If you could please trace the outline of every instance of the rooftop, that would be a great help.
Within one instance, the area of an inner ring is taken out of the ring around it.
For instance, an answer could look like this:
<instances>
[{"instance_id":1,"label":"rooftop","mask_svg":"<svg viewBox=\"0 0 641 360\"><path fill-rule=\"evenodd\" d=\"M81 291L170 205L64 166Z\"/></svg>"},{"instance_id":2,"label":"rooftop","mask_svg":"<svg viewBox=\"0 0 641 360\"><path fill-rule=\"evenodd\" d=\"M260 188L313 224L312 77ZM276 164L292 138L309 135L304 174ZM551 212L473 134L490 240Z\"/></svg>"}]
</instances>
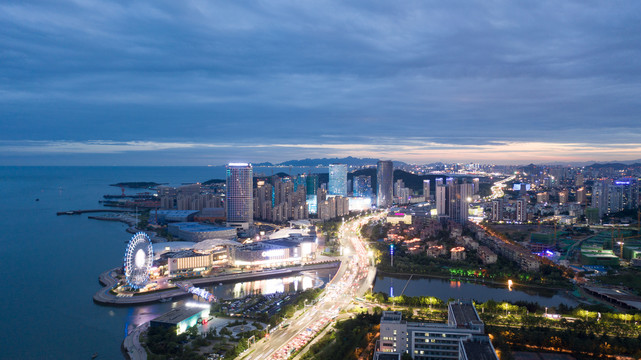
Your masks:
<instances>
[{"instance_id":1,"label":"rooftop","mask_svg":"<svg viewBox=\"0 0 641 360\"><path fill-rule=\"evenodd\" d=\"M458 326L465 326L469 324L476 323L482 323L472 303L471 302L457 301L448 304L449 307L454 318L454 323Z\"/></svg>"},{"instance_id":2,"label":"rooftop","mask_svg":"<svg viewBox=\"0 0 641 360\"><path fill-rule=\"evenodd\" d=\"M401 312L395 311L383 311L381 322L401 323L402 314Z\"/></svg>"},{"instance_id":3,"label":"rooftop","mask_svg":"<svg viewBox=\"0 0 641 360\"><path fill-rule=\"evenodd\" d=\"M207 309L198 308L178 307L180 308L175 308L164 314L152 320L152 322L168 324L172 325L176 325L182 321L191 317Z\"/></svg>"},{"instance_id":4,"label":"rooftop","mask_svg":"<svg viewBox=\"0 0 641 360\"><path fill-rule=\"evenodd\" d=\"M196 232L203 232L222 231L237 230L233 227L222 227L205 224L194 222L180 222L178 223L174 223L170 225L178 228L183 231Z\"/></svg>"},{"instance_id":5,"label":"rooftop","mask_svg":"<svg viewBox=\"0 0 641 360\"><path fill-rule=\"evenodd\" d=\"M497 360L498 358L488 339L488 342L466 341L462 342L463 348L468 360Z\"/></svg>"}]
</instances>

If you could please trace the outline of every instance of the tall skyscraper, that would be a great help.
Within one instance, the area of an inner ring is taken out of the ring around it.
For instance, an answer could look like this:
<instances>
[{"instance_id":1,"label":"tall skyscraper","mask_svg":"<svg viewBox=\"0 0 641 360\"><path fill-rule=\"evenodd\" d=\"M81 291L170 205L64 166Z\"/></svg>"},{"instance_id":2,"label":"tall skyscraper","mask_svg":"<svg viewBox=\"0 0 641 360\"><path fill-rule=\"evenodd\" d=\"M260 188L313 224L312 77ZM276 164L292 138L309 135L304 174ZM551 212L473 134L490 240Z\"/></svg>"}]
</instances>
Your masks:
<instances>
[{"instance_id":1,"label":"tall skyscraper","mask_svg":"<svg viewBox=\"0 0 641 360\"><path fill-rule=\"evenodd\" d=\"M328 194L336 196L347 196L347 164L329 164L329 179Z\"/></svg>"},{"instance_id":2,"label":"tall skyscraper","mask_svg":"<svg viewBox=\"0 0 641 360\"><path fill-rule=\"evenodd\" d=\"M227 225L230 226L246 229L253 224L253 173L251 164L245 163L231 163L227 165L226 174L226 196L227 218Z\"/></svg>"},{"instance_id":3,"label":"tall skyscraper","mask_svg":"<svg viewBox=\"0 0 641 360\"><path fill-rule=\"evenodd\" d=\"M582 188L577 189L576 194L576 202L583 205L584 204L586 204L587 197L586 196L586 192L584 187L580 187Z\"/></svg>"},{"instance_id":4,"label":"tall skyscraper","mask_svg":"<svg viewBox=\"0 0 641 360\"><path fill-rule=\"evenodd\" d=\"M393 199L393 161L378 161L377 166L377 205L379 208L384 207L388 207L392 205Z\"/></svg>"},{"instance_id":5,"label":"tall skyscraper","mask_svg":"<svg viewBox=\"0 0 641 360\"><path fill-rule=\"evenodd\" d=\"M448 209L447 186L443 182L443 178L436 178L435 198L436 206L438 216L444 216L448 215Z\"/></svg>"},{"instance_id":6,"label":"tall skyscraper","mask_svg":"<svg viewBox=\"0 0 641 360\"><path fill-rule=\"evenodd\" d=\"M503 219L503 215L504 209L503 200L504 199L500 198L498 199L492 200L492 205L491 220L494 221L502 221Z\"/></svg>"},{"instance_id":7,"label":"tall skyscraper","mask_svg":"<svg viewBox=\"0 0 641 360\"><path fill-rule=\"evenodd\" d=\"M473 184L467 183L458 184L457 182L453 181L447 185L448 195L448 207L449 205L448 213L450 220L462 224L467 221L469 212L469 203L473 194Z\"/></svg>"},{"instance_id":8,"label":"tall skyscraper","mask_svg":"<svg viewBox=\"0 0 641 360\"><path fill-rule=\"evenodd\" d=\"M424 181L423 179L423 192L425 201L429 201L430 199L430 181L429 179L425 179Z\"/></svg>"},{"instance_id":9,"label":"tall skyscraper","mask_svg":"<svg viewBox=\"0 0 641 360\"><path fill-rule=\"evenodd\" d=\"M308 212L311 214L317 214L318 195L317 197L319 187L318 180L318 175L306 175L306 203L308 207Z\"/></svg>"},{"instance_id":10,"label":"tall skyscraper","mask_svg":"<svg viewBox=\"0 0 641 360\"><path fill-rule=\"evenodd\" d=\"M480 184L480 180L479 178L475 178L472 180L473 186L473 193L474 195L479 194Z\"/></svg>"},{"instance_id":11,"label":"tall skyscraper","mask_svg":"<svg viewBox=\"0 0 641 360\"><path fill-rule=\"evenodd\" d=\"M372 195L371 177L364 175L360 175L353 178L353 195L356 197L371 197Z\"/></svg>"},{"instance_id":12,"label":"tall skyscraper","mask_svg":"<svg viewBox=\"0 0 641 360\"><path fill-rule=\"evenodd\" d=\"M592 207L598 209L599 217L603 217L603 215L609 213L609 192L610 184L611 180L600 180L595 182L592 188Z\"/></svg>"},{"instance_id":13,"label":"tall skyscraper","mask_svg":"<svg viewBox=\"0 0 641 360\"><path fill-rule=\"evenodd\" d=\"M519 198L516 202L516 221L524 223L528 221L527 210L527 200L523 198Z\"/></svg>"}]
</instances>

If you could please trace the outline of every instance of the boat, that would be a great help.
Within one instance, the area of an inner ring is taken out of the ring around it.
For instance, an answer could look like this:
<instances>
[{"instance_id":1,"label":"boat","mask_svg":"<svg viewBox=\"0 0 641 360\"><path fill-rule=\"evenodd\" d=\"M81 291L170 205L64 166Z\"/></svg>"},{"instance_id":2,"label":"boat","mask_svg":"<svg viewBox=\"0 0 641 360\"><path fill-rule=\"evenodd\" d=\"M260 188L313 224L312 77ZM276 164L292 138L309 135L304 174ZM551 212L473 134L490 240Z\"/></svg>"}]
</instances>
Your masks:
<instances>
[{"instance_id":1,"label":"boat","mask_svg":"<svg viewBox=\"0 0 641 360\"><path fill-rule=\"evenodd\" d=\"M94 359L98 357L98 353L97 352L93 354L91 358Z\"/></svg>"}]
</instances>

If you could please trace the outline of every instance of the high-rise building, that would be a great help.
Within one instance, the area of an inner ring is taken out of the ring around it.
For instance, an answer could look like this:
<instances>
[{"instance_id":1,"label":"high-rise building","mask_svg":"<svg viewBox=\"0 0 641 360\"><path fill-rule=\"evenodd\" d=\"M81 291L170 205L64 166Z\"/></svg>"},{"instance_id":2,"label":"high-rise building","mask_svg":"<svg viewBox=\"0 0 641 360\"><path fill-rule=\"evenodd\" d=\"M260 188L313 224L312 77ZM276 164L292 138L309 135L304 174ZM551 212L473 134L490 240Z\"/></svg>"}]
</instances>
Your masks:
<instances>
[{"instance_id":1,"label":"high-rise building","mask_svg":"<svg viewBox=\"0 0 641 360\"><path fill-rule=\"evenodd\" d=\"M336 196L347 196L347 164L329 164L329 179L328 194Z\"/></svg>"},{"instance_id":2,"label":"high-rise building","mask_svg":"<svg viewBox=\"0 0 641 360\"><path fill-rule=\"evenodd\" d=\"M549 202L549 194L546 192L540 192L542 193L537 193L537 203L545 203Z\"/></svg>"},{"instance_id":3,"label":"high-rise building","mask_svg":"<svg viewBox=\"0 0 641 360\"><path fill-rule=\"evenodd\" d=\"M393 161L378 161L377 166L377 205L379 208L384 207L388 207L392 205L393 201Z\"/></svg>"},{"instance_id":4,"label":"high-rise building","mask_svg":"<svg viewBox=\"0 0 641 360\"><path fill-rule=\"evenodd\" d=\"M609 203L608 199L609 187L609 180L601 180L595 182L592 188L592 208L598 209L598 215L600 219L605 214L609 213Z\"/></svg>"},{"instance_id":5,"label":"high-rise building","mask_svg":"<svg viewBox=\"0 0 641 360\"><path fill-rule=\"evenodd\" d=\"M425 201L429 201L430 199L430 181L429 179L425 179L424 181L423 179L423 189L424 199Z\"/></svg>"},{"instance_id":6,"label":"high-rise building","mask_svg":"<svg viewBox=\"0 0 641 360\"><path fill-rule=\"evenodd\" d=\"M443 182L443 178L436 179L435 198L437 213L438 216L448 216L448 205L447 190L447 186Z\"/></svg>"},{"instance_id":7,"label":"high-rise building","mask_svg":"<svg viewBox=\"0 0 641 360\"><path fill-rule=\"evenodd\" d=\"M568 201L569 193L567 189L563 189L563 190L559 192L559 203L562 204L566 204Z\"/></svg>"},{"instance_id":8,"label":"high-rise building","mask_svg":"<svg viewBox=\"0 0 641 360\"><path fill-rule=\"evenodd\" d=\"M253 223L253 173L251 164L245 163L231 163L227 165L226 174L226 194L227 222L228 226L232 226L245 229L249 228Z\"/></svg>"},{"instance_id":9,"label":"high-rise building","mask_svg":"<svg viewBox=\"0 0 641 360\"><path fill-rule=\"evenodd\" d=\"M358 197L371 197L372 195L371 176L361 175L353 177L353 196Z\"/></svg>"},{"instance_id":10,"label":"high-rise building","mask_svg":"<svg viewBox=\"0 0 641 360\"><path fill-rule=\"evenodd\" d=\"M504 209L503 200L504 199L500 198L498 199L492 200L492 205L491 220L494 221L502 221L504 214L503 216Z\"/></svg>"},{"instance_id":11,"label":"high-rise building","mask_svg":"<svg viewBox=\"0 0 641 360\"><path fill-rule=\"evenodd\" d=\"M473 193L474 195L479 194L480 186L480 179L478 178L473 178L472 182L473 184Z\"/></svg>"},{"instance_id":12,"label":"high-rise building","mask_svg":"<svg viewBox=\"0 0 641 360\"><path fill-rule=\"evenodd\" d=\"M523 198L519 198L516 202L516 221L519 222L526 222L528 221L527 210L527 200Z\"/></svg>"},{"instance_id":13,"label":"high-rise building","mask_svg":"<svg viewBox=\"0 0 641 360\"><path fill-rule=\"evenodd\" d=\"M317 214L318 195L317 197L319 187L318 180L318 175L306 175L306 203L308 207L308 212L311 214Z\"/></svg>"},{"instance_id":14,"label":"high-rise building","mask_svg":"<svg viewBox=\"0 0 641 360\"><path fill-rule=\"evenodd\" d=\"M450 182L447 187L448 195L448 207L449 205L448 213L450 220L462 224L467 221L469 212L469 203L473 194L473 185L469 183L465 183L459 184L455 182Z\"/></svg>"},{"instance_id":15,"label":"high-rise building","mask_svg":"<svg viewBox=\"0 0 641 360\"><path fill-rule=\"evenodd\" d=\"M576 195L576 199L577 203L582 204L586 204L587 200L585 188L584 187L580 187L582 188L577 189Z\"/></svg>"}]
</instances>

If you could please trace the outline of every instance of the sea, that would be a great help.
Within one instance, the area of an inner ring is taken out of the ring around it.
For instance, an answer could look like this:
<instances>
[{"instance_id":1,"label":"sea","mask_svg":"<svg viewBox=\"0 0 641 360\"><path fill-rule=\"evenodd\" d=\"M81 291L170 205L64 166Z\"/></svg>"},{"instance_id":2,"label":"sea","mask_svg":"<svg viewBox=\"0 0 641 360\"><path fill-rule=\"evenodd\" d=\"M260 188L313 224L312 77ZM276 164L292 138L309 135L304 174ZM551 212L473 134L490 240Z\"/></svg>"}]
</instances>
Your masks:
<instances>
[{"instance_id":1,"label":"sea","mask_svg":"<svg viewBox=\"0 0 641 360\"><path fill-rule=\"evenodd\" d=\"M130 237L124 224L88 219L87 215L57 216L58 211L101 208L99 201L104 194L119 194L121 189L109 185L120 182L151 181L175 186L183 184L225 178L225 169L221 166L206 167L0 167L0 232L0 262L2 269L0 285L0 307L2 314L0 325L0 359L91 359L95 353L98 359L122 359L120 345L127 332L140 323L151 319L179 304L171 303L133 307L109 307L93 304L92 295L100 289L97 276L104 271L121 265L126 244ZM308 172L326 172L326 169L288 167L284 168L256 168L254 172L269 175L280 172L293 174ZM237 294L237 289L257 286L232 284L213 289L216 294ZM280 289L280 284L269 284L269 288ZM125 190L134 194L142 190Z\"/></svg>"}]
</instances>

